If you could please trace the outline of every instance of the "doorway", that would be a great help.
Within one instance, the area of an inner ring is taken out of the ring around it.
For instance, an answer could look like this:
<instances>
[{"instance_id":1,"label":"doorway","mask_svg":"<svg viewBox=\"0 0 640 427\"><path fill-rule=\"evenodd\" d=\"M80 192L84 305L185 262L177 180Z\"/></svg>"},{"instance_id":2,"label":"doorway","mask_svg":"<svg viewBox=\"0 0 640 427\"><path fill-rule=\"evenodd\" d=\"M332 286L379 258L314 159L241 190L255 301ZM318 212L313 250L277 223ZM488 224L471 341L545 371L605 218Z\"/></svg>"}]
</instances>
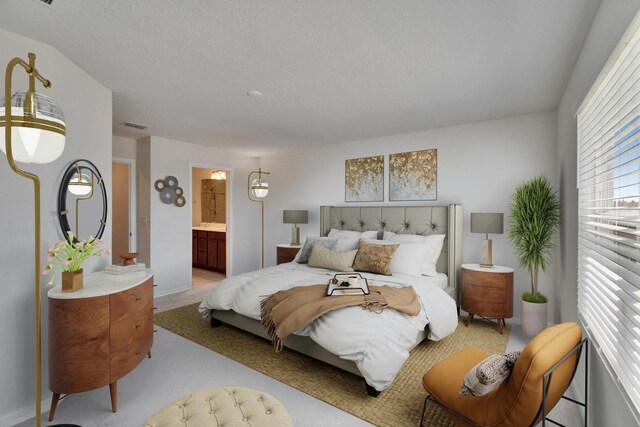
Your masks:
<instances>
[{"instance_id":1,"label":"doorway","mask_svg":"<svg viewBox=\"0 0 640 427\"><path fill-rule=\"evenodd\" d=\"M200 289L204 292L214 287L216 283L225 278L227 273L227 259L229 236L227 204L229 200L228 181L229 170L213 168L192 167L191 175L192 189L191 207L192 227L192 289Z\"/></svg>"},{"instance_id":2,"label":"doorway","mask_svg":"<svg viewBox=\"0 0 640 427\"><path fill-rule=\"evenodd\" d=\"M118 158L114 158L112 162L112 264L118 264L123 263L120 255L136 251L136 231L135 227L136 205L136 171L135 160L131 159Z\"/></svg>"}]
</instances>

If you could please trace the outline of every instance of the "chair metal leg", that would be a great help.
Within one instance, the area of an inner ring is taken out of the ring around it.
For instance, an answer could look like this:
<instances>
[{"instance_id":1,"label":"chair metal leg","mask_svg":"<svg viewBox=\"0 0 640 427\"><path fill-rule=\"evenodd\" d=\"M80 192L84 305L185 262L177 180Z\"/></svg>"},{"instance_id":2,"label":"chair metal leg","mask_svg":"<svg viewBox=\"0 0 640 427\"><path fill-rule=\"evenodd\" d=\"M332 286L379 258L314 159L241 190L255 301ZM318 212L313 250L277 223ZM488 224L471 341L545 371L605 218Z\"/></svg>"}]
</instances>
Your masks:
<instances>
[{"instance_id":1,"label":"chair metal leg","mask_svg":"<svg viewBox=\"0 0 640 427\"><path fill-rule=\"evenodd\" d=\"M585 349L585 401L581 402L570 398L563 395L561 398L581 406L585 408L584 426L588 426L588 339L584 338L580 343L575 346L572 350L552 367L544 374L542 384L543 399L539 411L531 425L532 427L539 418L542 426L545 427L547 421L555 425L562 427L567 427L562 424L547 417L546 410L546 402L551 382L555 369L563 363L576 352L577 354L577 358L576 365L572 374L569 384L573 381L582 352L583 348Z\"/></svg>"}]
</instances>

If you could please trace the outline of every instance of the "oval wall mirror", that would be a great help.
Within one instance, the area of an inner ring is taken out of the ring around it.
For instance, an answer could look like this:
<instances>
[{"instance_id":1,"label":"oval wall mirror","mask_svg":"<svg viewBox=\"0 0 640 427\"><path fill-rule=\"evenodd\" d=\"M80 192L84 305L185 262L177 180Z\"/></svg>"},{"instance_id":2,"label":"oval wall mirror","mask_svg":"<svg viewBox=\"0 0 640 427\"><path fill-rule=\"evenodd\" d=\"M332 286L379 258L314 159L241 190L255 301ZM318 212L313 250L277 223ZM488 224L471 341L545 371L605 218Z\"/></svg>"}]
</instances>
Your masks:
<instances>
[{"instance_id":1,"label":"oval wall mirror","mask_svg":"<svg viewBox=\"0 0 640 427\"><path fill-rule=\"evenodd\" d=\"M67 236L69 231L73 232L75 236L74 241L85 240L92 236L101 238L105 229L107 217L107 194L103 179L97 167L90 161L83 159L77 159L70 164L63 175L58 194L58 213L60 225L64 236Z\"/></svg>"}]
</instances>

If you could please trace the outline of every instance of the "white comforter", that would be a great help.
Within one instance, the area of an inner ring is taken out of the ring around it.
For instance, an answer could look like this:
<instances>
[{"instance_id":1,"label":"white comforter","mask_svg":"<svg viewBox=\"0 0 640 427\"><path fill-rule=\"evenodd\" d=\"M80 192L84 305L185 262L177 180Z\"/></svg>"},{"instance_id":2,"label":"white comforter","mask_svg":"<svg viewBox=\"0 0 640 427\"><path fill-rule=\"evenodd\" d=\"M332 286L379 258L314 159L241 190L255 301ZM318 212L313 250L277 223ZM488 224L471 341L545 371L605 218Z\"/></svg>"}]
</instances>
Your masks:
<instances>
[{"instance_id":1,"label":"white comforter","mask_svg":"<svg viewBox=\"0 0 640 427\"><path fill-rule=\"evenodd\" d=\"M429 339L438 341L455 331L457 324L456 302L437 285L443 278L405 276L401 275L387 276L364 274L370 285L413 286L421 302L422 310L418 316L412 316L388 309L379 314L356 307L345 308L328 313L294 334L308 336L324 348L344 359L354 361L368 384L380 392L390 385L406 360L419 332L429 323ZM295 263L289 263L228 278L219 283L211 292L199 307L203 317L209 318L209 310L231 310L254 319L260 320L260 301L268 295L291 287L327 283L336 272Z\"/></svg>"}]
</instances>

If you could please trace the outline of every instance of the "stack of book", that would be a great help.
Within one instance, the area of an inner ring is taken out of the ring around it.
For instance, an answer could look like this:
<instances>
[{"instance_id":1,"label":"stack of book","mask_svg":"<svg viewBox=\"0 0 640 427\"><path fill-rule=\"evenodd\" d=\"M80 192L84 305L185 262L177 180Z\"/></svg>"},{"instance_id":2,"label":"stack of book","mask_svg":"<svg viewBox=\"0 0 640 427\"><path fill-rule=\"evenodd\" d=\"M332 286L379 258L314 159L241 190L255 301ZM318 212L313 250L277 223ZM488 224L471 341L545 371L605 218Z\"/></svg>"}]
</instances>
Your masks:
<instances>
[{"instance_id":1,"label":"stack of book","mask_svg":"<svg viewBox=\"0 0 640 427\"><path fill-rule=\"evenodd\" d=\"M121 265L110 265L105 268L105 272L109 274L116 275L129 275L133 274L140 275L144 275L146 267L144 263L138 263L131 265L127 266Z\"/></svg>"}]
</instances>

